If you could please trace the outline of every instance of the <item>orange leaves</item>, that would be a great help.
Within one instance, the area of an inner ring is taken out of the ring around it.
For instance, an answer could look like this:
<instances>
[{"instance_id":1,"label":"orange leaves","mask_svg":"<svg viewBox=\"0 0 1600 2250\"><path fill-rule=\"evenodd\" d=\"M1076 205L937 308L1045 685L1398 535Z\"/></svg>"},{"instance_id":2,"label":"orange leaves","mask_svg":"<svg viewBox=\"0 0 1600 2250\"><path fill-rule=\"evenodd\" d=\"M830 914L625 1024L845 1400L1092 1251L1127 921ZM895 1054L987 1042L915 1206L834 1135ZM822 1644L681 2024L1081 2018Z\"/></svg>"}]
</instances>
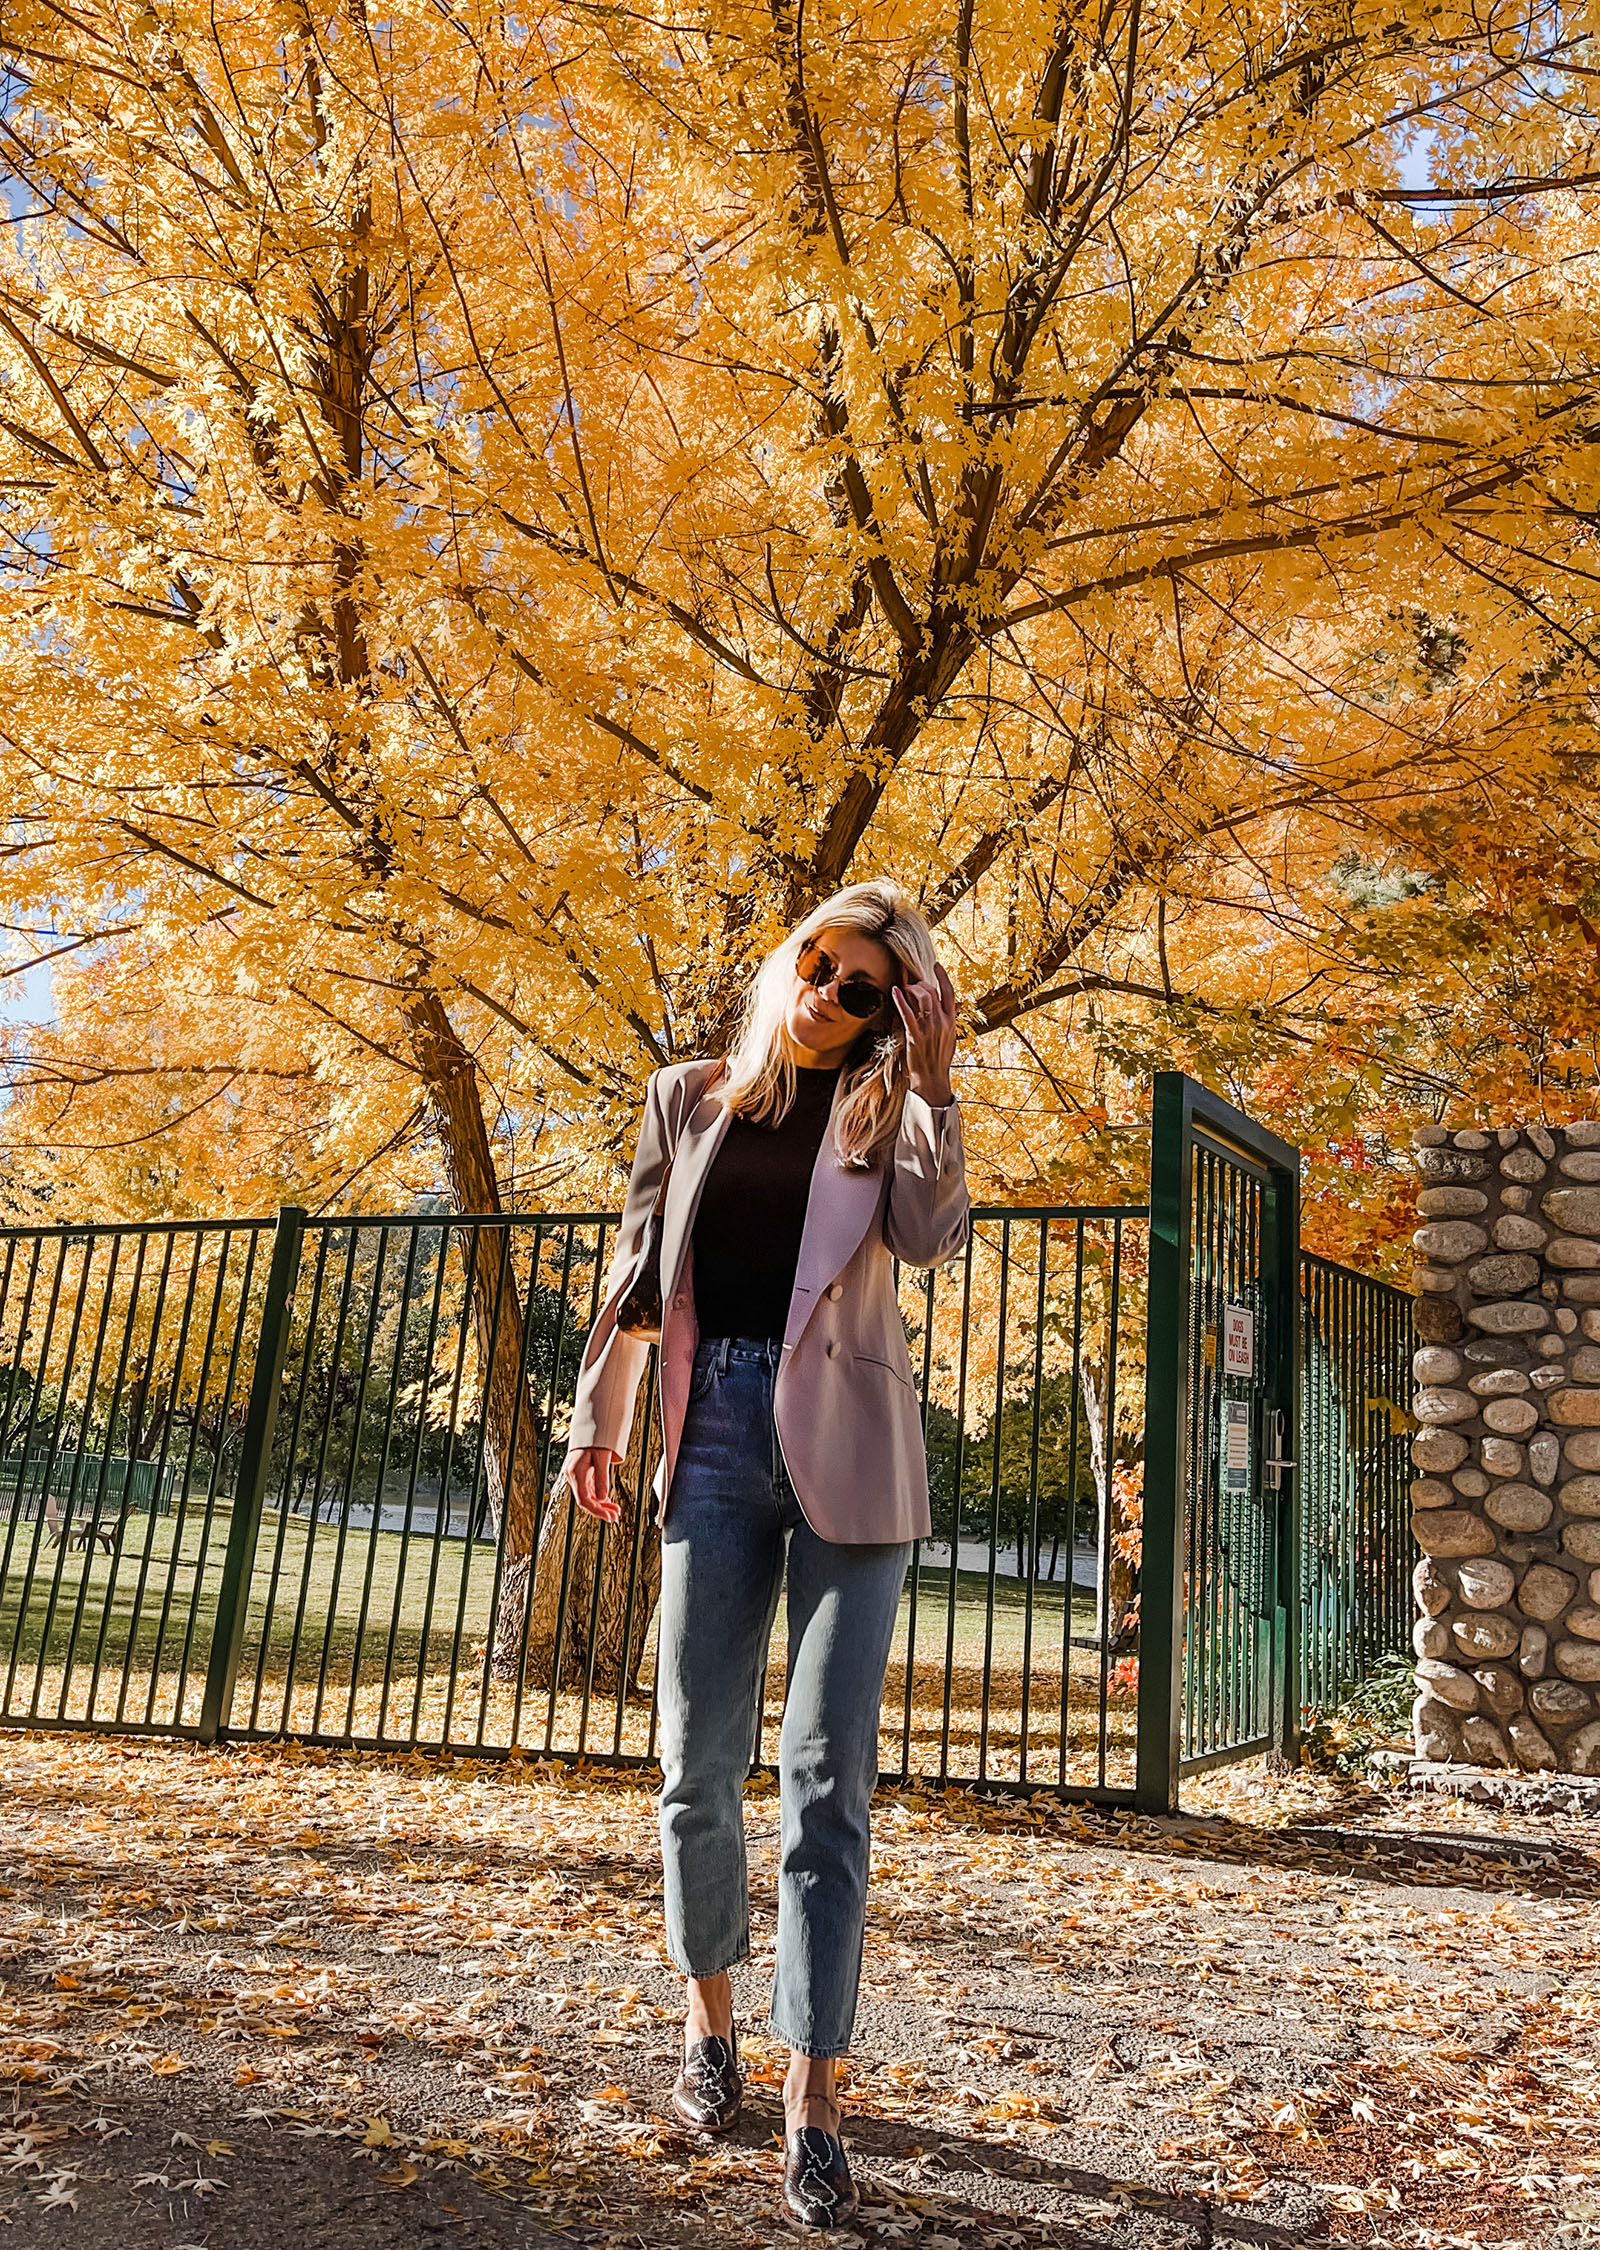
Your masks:
<instances>
[{"instance_id":1,"label":"orange leaves","mask_svg":"<svg viewBox=\"0 0 1600 2250\"><path fill-rule=\"evenodd\" d=\"M158 53L115 7L16 8L32 91L10 122L37 198L0 245L1 456L6 968L31 963L44 1023L10 1041L19 1193L104 1210L263 1208L290 1191L388 1206L438 1186L421 1006L447 1007L464 1101L442 1126L451 1178L481 1195L466 1146L488 1113L519 1196L606 1197L644 1071L707 1038L785 913L855 865L895 869L928 897L970 1015L963 1093L979 1184L1030 1197L1137 1186L1139 1090L1153 1061L1184 1060L1318 1142L1360 1147L1419 1101L1506 1093L1554 1085L1584 1057L1581 743L1588 738L1584 553L1594 473L1582 388L1596 246L1590 202L1561 180L1584 89L1532 10L1433 9L1403 43L1369 11L1310 94L1293 40L1206 0L1168 38L1120 0L1097 33L1105 69L1062 69L1049 11L969 10L957 72L948 10L804 10L792 47L739 10L664 51L653 19L551 8L538 21L413 10L395 41L366 40L346 6L315 20L173 0ZM1511 40L1542 59L1484 106L1459 101ZM197 127L166 122L169 76L230 93Z\"/></svg>"},{"instance_id":2,"label":"orange leaves","mask_svg":"<svg viewBox=\"0 0 1600 2250\"><path fill-rule=\"evenodd\" d=\"M861 2030L846 2082L870 2243L994 2250L1144 2216L1197 2232L1199 2208L1261 2205L1265 2224L1287 2199L1335 2244L1538 2241L1595 2192L1597 1857L1584 1823L1397 1800L1249 1770L1194 1783L1182 1822L1106 1818L1083 1808L907 1790L878 1801ZM756 1956L739 1987L751 2135L703 2150L660 2114L678 2057L681 1984L661 1960L650 1794L638 1783L499 1765L144 1745L62 1736L0 1746L18 1819L2 1844L0 2074L17 2096L0 2120L0 2176L29 2212L76 2192L80 2217L111 2176L243 2198L255 2157L311 2183L357 2164L364 2184L422 2203L492 2197L612 2250L634 2241L771 2250L783 2050L759 2020L770 1962L775 1796L763 1786L749 1795ZM313 1917L323 1949L302 1961L273 1943L298 1910Z\"/></svg>"},{"instance_id":3,"label":"orange leaves","mask_svg":"<svg viewBox=\"0 0 1600 2250\"><path fill-rule=\"evenodd\" d=\"M1142 1558L1142 1535L1144 1464L1141 1460L1133 1463L1119 1463L1112 1469L1111 1484L1115 1507L1112 1517L1111 1542L1113 1552L1124 1562L1136 1566Z\"/></svg>"}]
</instances>

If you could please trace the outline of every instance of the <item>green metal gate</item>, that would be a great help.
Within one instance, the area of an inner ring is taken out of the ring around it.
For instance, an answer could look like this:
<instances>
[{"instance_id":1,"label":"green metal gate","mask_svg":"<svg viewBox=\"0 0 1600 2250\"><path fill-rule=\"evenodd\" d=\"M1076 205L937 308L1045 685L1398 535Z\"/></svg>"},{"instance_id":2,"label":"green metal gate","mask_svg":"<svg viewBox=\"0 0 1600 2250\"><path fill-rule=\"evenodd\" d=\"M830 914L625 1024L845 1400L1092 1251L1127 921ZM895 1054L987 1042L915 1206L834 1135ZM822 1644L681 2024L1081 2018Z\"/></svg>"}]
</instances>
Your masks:
<instances>
[{"instance_id":1,"label":"green metal gate","mask_svg":"<svg viewBox=\"0 0 1600 2250\"><path fill-rule=\"evenodd\" d=\"M1177 1073L1161 1073L1154 1085L1144 1538L1139 1735L1139 1799L1148 1810L1176 1809L1181 1776L1262 1753L1294 1755L1298 1705L1295 1479L1300 1323L1297 1151L1195 1082Z\"/></svg>"},{"instance_id":2,"label":"green metal gate","mask_svg":"<svg viewBox=\"0 0 1600 2250\"><path fill-rule=\"evenodd\" d=\"M615 1231L614 1214L313 1216L289 1208L269 1220L0 1228L0 1723L647 1762L655 1755L647 1453L640 1451L624 1530L582 1562L569 1495L554 1485L579 1360ZM929 1456L935 1532L915 1556L890 1664L881 1757L885 1777L1033 1789L1167 1810L1186 1772L1265 1751L1293 1755L1299 1705L1330 1700L1406 1644L1412 1552L1406 1504L1410 1305L1380 1281L1298 1254L1296 1152L1190 1080L1166 1074L1155 1083L1151 1206L980 1207L963 1259L901 1280ZM491 1255L498 1274L488 1360L502 1319L519 1321L522 1378L503 1486L520 1451L536 1463L538 1569L506 1547L493 1510L472 1276ZM602 1551L626 1576L628 1670L596 1667ZM494 1661L517 1564L523 1564L513 1663ZM782 1705L778 1647L762 1727L766 1757ZM535 1628L531 1591L559 1585L559 1615Z\"/></svg>"}]
</instances>

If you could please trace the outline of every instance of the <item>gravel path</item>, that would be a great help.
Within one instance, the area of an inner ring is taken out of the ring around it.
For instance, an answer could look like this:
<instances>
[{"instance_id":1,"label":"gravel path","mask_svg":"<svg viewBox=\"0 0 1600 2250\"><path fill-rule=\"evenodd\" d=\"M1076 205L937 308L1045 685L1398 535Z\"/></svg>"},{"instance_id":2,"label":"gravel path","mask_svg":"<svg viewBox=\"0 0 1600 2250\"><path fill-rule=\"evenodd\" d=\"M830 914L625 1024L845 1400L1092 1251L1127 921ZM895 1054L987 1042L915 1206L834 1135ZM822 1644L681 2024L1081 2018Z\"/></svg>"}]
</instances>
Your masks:
<instances>
[{"instance_id":1,"label":"gravel path","mask_svg":"<svg viewBox=\"0 0 1600 2250\"><path fill-rule=\"evenodd\" d=\"M651 1800L639 1783L525 1767L15 1735L0 1739L0 2221L10 2241L80 2250L388 2250L389 2245L768 2245L792 2239L775 2217L782 2054L760 2029L771 1950L776 1799L759 1785L748 1802L756 1955L738 1981L750 2087L745 2121L730 2141L701 2145L669 2126L660 2108L677 2056L678 1982L661 1954ZM849 2139L865 2196L855 2241L978 2250L1093 2244L1123 2250L1345 2242L1418 2246L1600 2243L1600 1836L1594 1823L1237 1775L1202 1785L1182 1821L1115 1820L1071 1809L902 1793L880 1801L868 1965L851 2078Z\"/></svg>"}]
</instances>

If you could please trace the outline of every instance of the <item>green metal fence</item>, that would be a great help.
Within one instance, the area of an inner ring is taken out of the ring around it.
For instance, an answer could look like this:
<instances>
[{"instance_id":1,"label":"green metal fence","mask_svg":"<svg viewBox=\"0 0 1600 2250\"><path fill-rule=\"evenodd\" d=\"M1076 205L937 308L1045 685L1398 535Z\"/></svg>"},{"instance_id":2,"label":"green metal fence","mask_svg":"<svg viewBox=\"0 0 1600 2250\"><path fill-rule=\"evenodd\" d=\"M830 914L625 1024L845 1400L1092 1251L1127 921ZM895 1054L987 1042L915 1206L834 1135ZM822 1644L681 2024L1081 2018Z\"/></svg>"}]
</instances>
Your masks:
<instances>
[{"instance_id":1,"label":"green metal fence","mask_svg":"<svg viewBox=\"0 0 1600 2250\"><path fill-rule=\"evenodd\" d=\"M1299 1699L1302 1707L1333 1704L1344 1689L1366 1678L1384 1658L1408 1651L1412 1608L1410 1575L1417 1553L1410 1527L1410 1388L1414 1339L1411 1303L1404 1292L1307 1252L1301 1258L1301 1368L1299 1518Z\"/></svg>"},{"instance_id":2,"label":"green metal fence","mask_svg":"<svg viewBox=\"0 0 1600 2250\"><path fill-rule=\"evenodd\" d=\"M0 1232L0 1723L573 1757L638 1765L654 1757L654 1403L646 1383L616 1532L582 1517L556 1482L580 1355L615 1235L615 1216L311 1218L291 1209L274 1221ZM1291 1212L1266 1209L1268 1168L1188 1113L1185 1224L1163 1247L1142 1207L981 1208L964 1257L938 1274L903 1273L902 1299L927 1436L935 1534L915 1551L889 1671L879 1752L884 1775L1172 1803L1180 1769L1291 1742L1296 1711L1407 1641L1404 1423L1409 1310L1395 1292L1319 1260L1294 1261ZM774 1755L785 1673L781 1620L771 1654L757 1758ZM1256 1324L1253 1372L1229 1369L1228 1322L1247 1309ZM1229 1404L1245 1410L1249 1475L1229 1481ZM1296 1408L1303 1431L1301 1472L1284 1487L1273 1462L1292 1453ZM1159 1218L1177 1208L1158 1140Z\"/></svg>"},{"instance_id":3,"label":"green metal fence","mask_svg":"<svg viewBox=\"0 0 1600 2250\"><path fill-rule=\"evenodd\" d=\"M655 1752L652 1447L641 1442L628 1466L629 1506L618 1532L601 1531L554 1486L583 1339L593 1318L616 1224L611 1215L314 1220L291 1210L270 1227L41 1230L10 1235L0 1256L0 1415L23 1454L105 1460L144 1446L173 1498L168 1515L115 1514L110 1542L83 1549L41 1515L11 1507L0 1586L0 1721L159 1728L196 1735L649 1761ZM979 1210L965 1256L939 1274L904 1273L901 1298L923 1407L935 1530L915 1553L890 1666L880 1753L886 1775L1132 1795L1137 1687L1134 1593L1147 1230L1142 1209ZM486 1372L509 1347L517 1369L515 1426L495 1437ZM785 1672L781 1619L768 1671L759 1757L774 1756ZM519 1533L506 1494L534 1504Z\"/></svg>"},{"instance_id":4,"label":"green metal fence","mask_svg":"<svg viewBox=\"0 0 1600 2250\"><path fill-rule=\"evenodd\" d=\"M0 1457L18 1469L0 1483L0 1719L14 1724L91 1723L126 1731L182 1731L198 1722L220 1582L222 1547L238 1470L243 1415L257 1363L269 1221L226 1224L8 1230L0 1237Z\"/></svg>"}]
</instances>

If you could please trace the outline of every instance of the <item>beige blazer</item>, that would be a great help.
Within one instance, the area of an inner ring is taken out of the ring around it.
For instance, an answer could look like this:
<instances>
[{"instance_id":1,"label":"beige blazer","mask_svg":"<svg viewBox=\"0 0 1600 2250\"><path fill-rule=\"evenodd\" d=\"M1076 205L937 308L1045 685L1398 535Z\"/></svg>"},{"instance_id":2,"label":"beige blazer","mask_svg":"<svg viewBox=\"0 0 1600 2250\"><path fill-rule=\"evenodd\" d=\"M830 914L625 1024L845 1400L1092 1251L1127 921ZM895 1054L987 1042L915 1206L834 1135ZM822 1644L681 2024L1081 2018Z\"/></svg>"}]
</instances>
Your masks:
<instances>
[{"instance_id":1,"label":"beige blazer","mask_svg":"<svg viewBox=\"0 0 1600 2250\"><path fill-rule=\"evenodd\" d=\"M775 1417L784 1459L805 1517L821 1537L843 1544L901 1542L930 1534L927 1473L919 1407L893 1275L893 1260L931 1268L960 1253L970 1230L959 1113L954 1103L938 1111L910 1091L889 1160L870 1173L843 1169L825 1135L812 1176L793 1292L775 1385ZM697 1341L690 1237L703 1184L729 1121L724 1105L706 1095L716 1066L703 1060L666 1068L652 1076L605 1302L585 1347L567 1451L599 1446L624 1455L649 1347L615 1328L615 1308L632 1273L669 1157L673 1167L663 1210L662 1272L664 1317L660 1358L663 1458L656 1482L660 1521L666 1519Z\"/></svg>"}]
</instances>

